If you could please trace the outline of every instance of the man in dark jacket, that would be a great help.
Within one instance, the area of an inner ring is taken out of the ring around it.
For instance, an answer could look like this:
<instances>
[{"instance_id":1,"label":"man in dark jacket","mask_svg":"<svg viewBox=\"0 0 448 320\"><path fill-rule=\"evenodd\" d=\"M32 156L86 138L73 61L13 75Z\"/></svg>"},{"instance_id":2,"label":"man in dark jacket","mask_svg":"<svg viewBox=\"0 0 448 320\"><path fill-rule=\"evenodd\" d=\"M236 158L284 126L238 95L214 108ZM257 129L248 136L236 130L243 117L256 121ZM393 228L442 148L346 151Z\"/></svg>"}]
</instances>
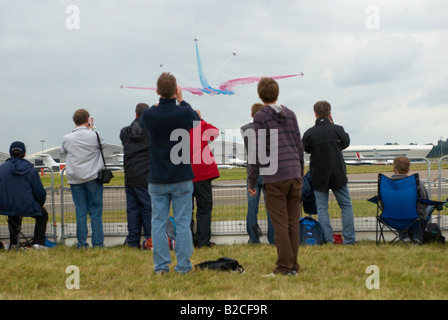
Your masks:
<instances>
[{"instance_id":1,"label":"man in dark jacket","mask_svg":"<svg viewBox=\"0 0 448 320\"><path fill-rule=\"evenodd\" d=\"M10 247L18 246L18 236L20 232L22 217L34 217L36 220L34 232L33 245L34 248L42 248L45 244L46 225L48 220L48 214L45 208L43 207L46 199L46 192L36 170L30 162L24 159L26 151L24 143L19 141L11 143L10 150L10 156L3 165L0 166L0 215L8 215L8 224L10 232Z\"/></svg>"},{"instance_id":2,"label":"man in dark jacket","mask_svg":"<svg viewBox=\"0 0 448 320\"><path fill-rule=\"evenodd\" d=\"M162 73L157 80L157 92L160 96L158 105L145 110L139 120L139 124L148 131L151 141L150 164L150 172L148 180L148 190L151 196L153 210L152 229L154 271L158 274L163 274L169 272L169 266L172 260L166 235L166 225L169 218L171 203L174 222L176 227L176 244L174 249L177 260L175 272L182 273L189 272L193 267L190 258L193 253L193 244L190 226L192 217L192 204L193 182L194 176L190 161L190 149L189 132L200 119L197 114L183 98L181 89L177 85L177 79L169 73Z\"/></svg>"},{"instance_id":3,"label":"man in dark jacket","mask_svg":"<svg viewBox=\"0 0 448 320\"><path fill-rule=\"evenodd\" d=\"M144 249L152 249L151 224L152 215L151 200L147 187L149 171L149 160L150 144L149 133L141 127L138 122L144 110L149 108L148 104L140 103L135 108L136 119L128 126L121 129L120 136L124 150L125 191L126 192L128 231L128 235L126 239L125 244L131 247L140 247L140 242L142 230L145 238Z\"/></svg>"},{"instance_id":4,"label":"man in dark jacket","mask_svg":"<svg viewBox=\"0 0 448 320\"><path fill-rule=\"evenodd\" d=\"M310 164L311 178L314 190L319 222L322 228L326 242L334 242L333 237L333 233L328 212L328 198L330 188L333 192L341 209L343 230L344 244L355 244L355 238L353 210L347 183L346 169L342 151L349 146L350 142L349 135L344 131L343 127L333 123L331 112L331 105L326 101L319 101L314 106L314 110L316 118L315 126L307 130L303 136L303 143L305 152L310 153Z\"/></svg>"}]
</instances>

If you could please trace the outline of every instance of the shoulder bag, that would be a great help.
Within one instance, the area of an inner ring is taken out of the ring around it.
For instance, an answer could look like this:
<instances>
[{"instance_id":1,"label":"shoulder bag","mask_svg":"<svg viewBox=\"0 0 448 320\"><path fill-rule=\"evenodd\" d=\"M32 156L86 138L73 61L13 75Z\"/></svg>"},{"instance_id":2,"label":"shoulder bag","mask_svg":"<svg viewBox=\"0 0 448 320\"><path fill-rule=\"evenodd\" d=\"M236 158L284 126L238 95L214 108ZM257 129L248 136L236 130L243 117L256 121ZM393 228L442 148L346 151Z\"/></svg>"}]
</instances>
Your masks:
<instances>
[{"instance_id":1,"label":"shoulder bag","mask_svg":"<svg viewBox=\"0 0 448 320\"><path fill-rule=\"evenodd\" d=\"M106 184L109 183L114 176L111 170L106 168L108 167L107 166L105 161L101 143L100 140L99 135L96 131L97 138L99 145L99 146L101 153L102 159L104 164L104 168L98 173L98 177L96 180L100 183Z\"/></svg>"}]
</instances>

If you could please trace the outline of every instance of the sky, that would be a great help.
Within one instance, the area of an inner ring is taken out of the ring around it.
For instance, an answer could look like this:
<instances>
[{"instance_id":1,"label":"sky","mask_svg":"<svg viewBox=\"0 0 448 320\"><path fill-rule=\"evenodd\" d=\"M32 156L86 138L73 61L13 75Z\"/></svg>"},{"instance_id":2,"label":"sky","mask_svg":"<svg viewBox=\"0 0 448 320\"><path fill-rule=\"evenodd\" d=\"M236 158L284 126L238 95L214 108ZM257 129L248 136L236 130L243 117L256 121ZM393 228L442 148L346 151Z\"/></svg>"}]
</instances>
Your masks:
<instances>
[{"instance_id":1,"label":"sky","mask_svg":"<svg viewBox=\"0 0 448 320\"><path fill-rule=\"evenodd\" d=\"M144 0L83 0L0 0L0 151L7 152L12 141L20 140L26 144L28 154L61 145L62 137L74 128L73 113L80 108L86 108L93 118L97 130L107 143L120 145L119 132L135 118L135 106L141 102L153 105L159 98L154 91L120 89L120 85L154 87L161 72L170 72L175 75L180 86L200 87L194 38L197 38L203 69L209 84L216 85L231 79L254 76L272 76L304 73L303 77L295 77L278 80L280 88L279 102L295 112L302 134L314 124L313 104L322 99L331 102L333 119L350 135L352 145L398 143L435 144L448 138L445 121L448 117L448 1L398 0L328 0L306 1L284 0ZM250 121L250 109L253 103L259 102L256 83L234 87L234 95L195 95L184 91L183 98L202 114L203 119L223 131L234 132L237 141L239 128Z\"/></svg>"}]
</instances>

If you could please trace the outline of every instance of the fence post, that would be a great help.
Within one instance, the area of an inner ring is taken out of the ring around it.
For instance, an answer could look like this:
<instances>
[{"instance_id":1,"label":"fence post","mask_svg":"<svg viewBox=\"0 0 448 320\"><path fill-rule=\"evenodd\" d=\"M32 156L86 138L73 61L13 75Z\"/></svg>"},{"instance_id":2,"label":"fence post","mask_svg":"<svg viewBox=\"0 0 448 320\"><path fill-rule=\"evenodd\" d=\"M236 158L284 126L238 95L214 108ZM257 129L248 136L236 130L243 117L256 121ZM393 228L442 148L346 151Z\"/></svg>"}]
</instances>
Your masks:
<instances>
[{"instance_id":1,"label":"fence post","mask_svg":"<svg viewBox=\"0 0 448 320\"><path fill-rule=\"evenodd\" d=\"M52 167L44 166L35 166L36 169L42 169L40 170L48 169L50 170L51 178L51 188L50 186L51 194L52 211L53 221L52 226L53 228L51 237L52 237L55 243L57 240L56 220L55 196L54 193L55 193L54 184L54 172Z\"/></svg>"},{"instance_id":2,"label":"fence post","mask_svg":"<svg viewBox=\"0 0 448 320\"><path fill-rule=\"evenodd\" d=\"M442 161L448 158L448 156L444 156L440 158L438 162L438 201L442 201L441 197L442 193L442 179L443 181L442 174ZM440 228L441 225L441 219L440 210L438 213L437 219L437 223Z\"/></svg>"}]
</instances>

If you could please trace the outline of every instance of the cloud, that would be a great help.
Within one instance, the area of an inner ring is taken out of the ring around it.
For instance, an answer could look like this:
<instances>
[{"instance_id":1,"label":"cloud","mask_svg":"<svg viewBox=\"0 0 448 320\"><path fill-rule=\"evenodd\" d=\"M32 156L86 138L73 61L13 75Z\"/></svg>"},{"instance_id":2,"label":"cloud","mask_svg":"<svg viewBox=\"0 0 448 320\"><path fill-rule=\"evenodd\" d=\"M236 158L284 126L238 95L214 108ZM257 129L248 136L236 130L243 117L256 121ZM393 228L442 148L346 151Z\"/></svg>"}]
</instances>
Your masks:
<instances>
[{"instance_id":1,"label":"cloud","mask_svg":"<svg viewBox=\"0 0 448 320\"><path fill-rule=\"evenodd\" d=\"M333 80L336 86L341 87L347 87L383 83L387 83L393 81L398 81L407 77L411 77L415 72L417 59L422 55L422 49L420 44L411 36L399 37L401 36L382 36L371 39L366 47L360 49L350 58L343 61L334 69Z\"/></svg>"},{"instance_id":2,"label":"cloud","mask_svg":"<svg viewBox=\"0 0 448 320\"><path fill-rule=\"evenodd\" d=\"M118 131L132 121L135 105L140 102L155 103L159 97L153 92L119 89L120 84L135 86L154 86L161 71L173 72L181 85L199 86L193 38L198 38L202 62L207 78L213 84L239 77L287 74L305 72L305 77L280 80L280 102L296 111L302 132L315 123L312 107L317 100L328 99L334 107L334 118L347 129L354 144L383 144L397 137L397 142L427 142L443 136L438 122L447 108L447 92L444 87L448 74L447 52L446 3L439 1L374 1L380 10L381 29L374 31L366 29L367 9L372 1L321 1L317 2L253 0L242 1L166 0L101 1L97 0L23 1L0 1L0 111L3 119L0 128L0 151L7 150L11 141L23 139L31 153L41 150L40 140L45 140L45 148L60 145L62 136L73 128L72 115L77 108L86 107L95 119L95 125L108 143L119 144ZM234 96L195 96L185 93L184 98L202 113L207 120L222 130L238 128L250 120L249 107L258 100L255 84L236 87ZM415 131L403 135L389 128L388 115L398 115L405 111L407 122L414 125ZM77 5L80 10L80 30L68 30L65 25L68 15L65 10L68 5ZM420 120L427 109L425 123Z\"/></svg>"}]
</instances>

